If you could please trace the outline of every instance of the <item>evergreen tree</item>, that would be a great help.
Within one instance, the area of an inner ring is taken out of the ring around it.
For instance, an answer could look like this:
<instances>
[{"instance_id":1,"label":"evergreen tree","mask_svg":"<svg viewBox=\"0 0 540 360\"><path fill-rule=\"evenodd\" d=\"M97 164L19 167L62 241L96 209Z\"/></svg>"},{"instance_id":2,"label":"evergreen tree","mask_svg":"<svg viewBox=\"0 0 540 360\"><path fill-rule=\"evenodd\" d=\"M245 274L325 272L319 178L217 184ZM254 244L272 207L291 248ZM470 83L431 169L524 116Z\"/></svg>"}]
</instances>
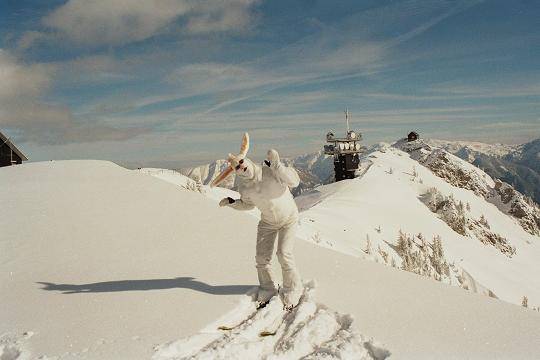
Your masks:
<instances>
[{"instance_id":1,"label":"evergreen tree","mask_svg":"<svg viewBox=\"0 0 540 360\"><path fill-rule=\"evenodd\" d=\"M369 234L366 234L366 247L364 251L366 254L371 255L372 253L371 240L370 242Z\"/></svg>"}]
</instances>

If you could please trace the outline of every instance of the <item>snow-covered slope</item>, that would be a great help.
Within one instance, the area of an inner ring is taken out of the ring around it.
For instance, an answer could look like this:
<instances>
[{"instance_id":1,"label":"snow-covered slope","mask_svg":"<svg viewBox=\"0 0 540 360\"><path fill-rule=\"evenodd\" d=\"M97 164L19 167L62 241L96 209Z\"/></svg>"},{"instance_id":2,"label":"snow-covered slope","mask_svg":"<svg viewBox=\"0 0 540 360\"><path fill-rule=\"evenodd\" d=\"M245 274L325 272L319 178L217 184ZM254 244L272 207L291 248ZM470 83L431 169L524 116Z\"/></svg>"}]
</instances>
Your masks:
<instances>
[{"instance_id":1,"label":"snow-covered slope","mask_svg":"<svg viewBox=\"0 0 540 360\"><path fill-rule=\"evenodd\" d=\"M357 333L353 326L354 320L348 315L343 315L330 310L324 306L315 302L314 289L314 281L307 284L299 305L290 313L283 311L281 301L277 298L272 299L268 305L257 312L251 296L245 296L236 308L192 336L158 346L154 359L177 359L182 358L199 359L274 359L327 358L331 356L338 359L384 359L391 355L389 351L374 344ZM230 324L229 328L223 331L218 331L225 324ZM260 335L266 331L265 339Z\"/></svg>"},{"instance_id":2,"label":"snow-covered slope","mask_svg":"<svg viewBox=\"0 0 540 360\"><path fill-rule=\"evenodd\" d=\"M198 183L209 185L222 171L228 167L228 162L224 159L219 159L210 164L187 168L183 168L176 171L194 180ZM227 179L219 185L224 188L229 188L229 189L234 187L234 174Z\"/></svg>"},{"instance_id":3,"label":"snow-covered slope","mask_svg":"<svg viewBox=\"0 0 540 360\"><path fill-rule=\"evenodd\" d=\"M168 182L180 186L182 189L196 191L202 192L202 188L201 183L194 180L184 175L177 171L168 169L152 168L140 168L136 170L142 173L150 175Z\"/></svg>"},{"instance_id":4,"label":"snow-covered slope","mask_svg":"<svg viewBox=\"0 0 540 360\"><path fill-rule=\"evenodd\" d=\"M516 304L521 304L524 296L528 298L528 306L540 306L540 281L535 274L540 274L540 238L525 232L517 220L507 215L483 197L495 184L491 178L480 170L456 157L444 162L445 167L440 170L450 172L445 178L439 171L428 168L439 155L429 153L425 159L424 166L399 148L381 145L363 159L363 167L368 169L362 177L320 187L295 199L301 210L301 236L319 244L342 252L364 257L422 274ZM439 240L442 245L443 257L436 260L432 249ZM462 172L467 179L468 189L452 185L452 180L462 187L461 180L455 180ZM410 245L402 247L408 237ZM438 202L433 205L433 196Z\"/></svg>"},{"instance_id":5,"label":"snow-covered slope","mask_svg":"<svg viewBox=\"0 0 540 360\"><path fill-rule=\"evenodd\" d=\"M246 302L244 293L250 291L257 282L253 263L254 243L257 219L253 216L226 208L217 208L216 201L197 191L190 191L139 171L129 171L111 163L96 161L57 161L28 164L0 169L0 195L4 211L0 221L0 353L3 358L46 358L133 359L174 357L187 348L198 356L210 336L224 346L206 347L215 358L235 347L257 347L268 352L265 341L279 343L279 349L301 354L327 349L329 354L337 353L336 343L373 357L383 357L389 350L394 358L532 358L540 352L540 314L535 312L377 264L300 241L296 247L297 260L304 279L314 279L317 284L303 306L277 330L284 338L248 337L281 311L272 307L237 332L224 333L215 329L216 321L229 323ZM177 347L188 342L189 347Z\"/></svg>"}]
</instances>

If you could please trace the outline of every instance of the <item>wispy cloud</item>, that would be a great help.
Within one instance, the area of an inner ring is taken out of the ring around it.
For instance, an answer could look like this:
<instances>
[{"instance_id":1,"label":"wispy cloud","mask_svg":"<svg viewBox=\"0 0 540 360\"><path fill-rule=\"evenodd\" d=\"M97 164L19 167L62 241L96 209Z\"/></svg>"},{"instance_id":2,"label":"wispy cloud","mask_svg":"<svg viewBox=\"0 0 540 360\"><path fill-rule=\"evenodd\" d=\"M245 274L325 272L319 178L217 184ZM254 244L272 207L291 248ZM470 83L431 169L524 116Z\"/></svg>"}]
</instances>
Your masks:
<instances>
[{"instance_id":1,"label":"wispy cloud","mask_svg":"<svg viewBox=\"0 0 540 360\"><path fill-rule=\"evenodd\" d=\"M54 71L54 67L43 65L27 65L19 62L17 58L10 54L5 50L0 50L0 82L2 86L0 90L0 126L10 129L22 130L26 141L32 141L43 144L74 142L87 142L106 139L111 140L123 140L140 134L146 130L142 128L121 129L96 123L78 123L73 117L71 110L66 106L52 103L48 103L43 100L43 95L51 84Z\"/></svg>"},{"instance_id":2,"label":"wispy cloud","mask_svg":"<svg viewBox=\"0 0 540 360\"><path fill-rule=\"evenodd\" d=\"M504 83L502 82L483 86L461 85L455 85L437 86L432 89L434 93L445 94L442 96L458 98L505 98L528 97L540 97L540 78L538 81L534 80L535 76L532 73L529 78L525 80L516 82L514 78L509 84L508 82Z\"/></svg>"},{"instance_id":3,"label":"wispy cloud","mask_svg":"<svg viewBox=\"0 0 540 360\"><path fill-rule=\"evenodd\" d=\"M43 20L44 25L59 32L64 37L76 43L86 45L120 45L147 39L166 30L177 18L184 18L186 32L197 33L219 32L243 29L249 25L251 20L250 7L254 4L255 0L232 0L227 2L207 0L194 1L186 0L151 0L141 1L119 0L70 0L46 16Z\"/></svg>"}]
</instances>

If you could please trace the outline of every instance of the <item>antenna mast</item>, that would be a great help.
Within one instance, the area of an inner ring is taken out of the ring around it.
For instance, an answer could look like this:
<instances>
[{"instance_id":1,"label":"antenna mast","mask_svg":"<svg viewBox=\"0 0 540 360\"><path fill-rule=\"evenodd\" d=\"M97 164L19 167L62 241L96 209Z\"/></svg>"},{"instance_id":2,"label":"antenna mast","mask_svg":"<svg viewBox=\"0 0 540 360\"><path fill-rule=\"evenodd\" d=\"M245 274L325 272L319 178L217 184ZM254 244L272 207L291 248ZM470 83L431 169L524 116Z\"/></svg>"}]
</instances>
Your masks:
<instances>
[{"instance_id":1,"label":"antenna mast","mask_svg":"<svg viewBox=\"0 0 540 360\"><path fill-rule=\"evenodd\" d=\"M348 107L345 111L346 122L347 126L347 133L349 133L350 129L349 122L350 112L349 114Z\"/></svg>"},{"instance_id":2,"label":"antenna mast","mask_svg":"<svg viewBox=\"0 0 540 360\"><path fill-rule=\"evenodd\" d=\"M355 173L359 167L360 159L359 155L366 150L360 143L362 139L362 134L351 130L349 122L350 118L350 113L348 107L344 112L345 114L347 130L345 137L336 137L333 132L328 132L326 135L326 141L329 145L324 145L324 154L333 156L334 160L334 165L335 181L340 181L346 179L352 179L355 177Z\"/></svg>"}]
</instances>

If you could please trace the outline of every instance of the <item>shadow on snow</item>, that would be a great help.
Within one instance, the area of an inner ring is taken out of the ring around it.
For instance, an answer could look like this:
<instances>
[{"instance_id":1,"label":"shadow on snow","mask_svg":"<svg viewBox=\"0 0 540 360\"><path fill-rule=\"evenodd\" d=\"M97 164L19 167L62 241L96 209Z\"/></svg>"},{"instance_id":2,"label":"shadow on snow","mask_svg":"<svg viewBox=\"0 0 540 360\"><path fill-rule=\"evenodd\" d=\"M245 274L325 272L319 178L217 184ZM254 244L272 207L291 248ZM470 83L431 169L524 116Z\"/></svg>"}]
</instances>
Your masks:
<instances>
[{"instance_id":1,"label":"shadow on snow","mask_svg":"<svg viewBox=\"0 0 540 360\"><path fill-rule=\"evenodd\" d=\"M47 282L39 282L37 283L43 285L42 289L49 291L59 291L65 294L88 293L115 292L130 291L143 291L154 290L173 289L177 288L182 289L188 289L214 295L229 295L244 294L255 286L253 285L212 285L196 280L192 277L176 277L178 278L162 279L132 280L125 280L101 282L85 284L58 284Z\"/></svg>"}]
</instances>

